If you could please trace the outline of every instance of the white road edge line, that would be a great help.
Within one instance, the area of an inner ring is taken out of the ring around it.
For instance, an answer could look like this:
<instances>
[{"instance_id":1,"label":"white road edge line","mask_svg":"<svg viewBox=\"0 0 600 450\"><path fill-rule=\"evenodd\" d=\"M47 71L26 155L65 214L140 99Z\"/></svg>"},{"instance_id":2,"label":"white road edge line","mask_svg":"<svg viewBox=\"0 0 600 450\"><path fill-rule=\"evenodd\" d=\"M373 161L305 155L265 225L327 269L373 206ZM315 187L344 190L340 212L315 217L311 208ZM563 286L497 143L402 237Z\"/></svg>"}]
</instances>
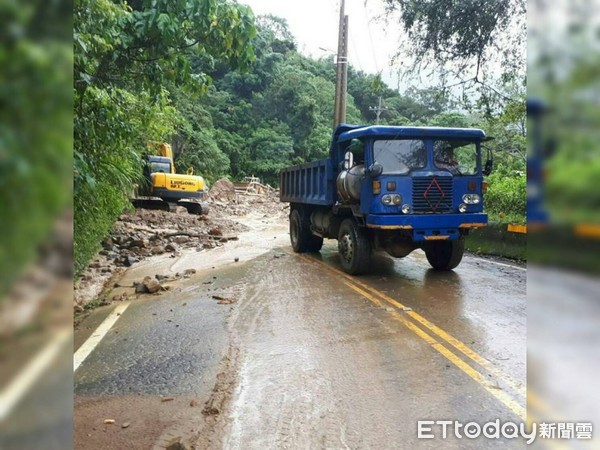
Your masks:
<instances>
[{"instance_id":1,"label":"white road edge line","mask_svg":"<svg viewBox=\"0 0 600 450\"><path fill-rule=\"evenodd\" d=\"M75 372L83 362L92 352L108 332L121 315L128 307L131 303L122 303L117 306L92 334L79 348L75 353L73 359L73 365L74 363L73 371Z\"/></svg>"},{"instance_id":2,"label":"white road edge line","mask_svg":"<svg viewBox=\"0 0 600 450\"><path fill-rule=\"evenodd\" d=\"M508 264L503 263L495 261L482 258L473 257L469 257L468 259L478 261L494 264L496 265L510 268L523 271L527 271L527 268L522 267L514 265Z\"/></svg>"},{"instance_id":3,"label":"white road edge line","mask_svg":"<svg viewBox=\"0 0 600 450\"><path fill-rule=\"evenodd\" d=\"M51 341L40 352L35 355L23 369L16 375L12 381L0 394L0 422L7 418L13 409L30 389L37 380L54 360L62 347L68 340L72 338L72 329L69 327L59 331Z\"/></svg>"}]
</instances>

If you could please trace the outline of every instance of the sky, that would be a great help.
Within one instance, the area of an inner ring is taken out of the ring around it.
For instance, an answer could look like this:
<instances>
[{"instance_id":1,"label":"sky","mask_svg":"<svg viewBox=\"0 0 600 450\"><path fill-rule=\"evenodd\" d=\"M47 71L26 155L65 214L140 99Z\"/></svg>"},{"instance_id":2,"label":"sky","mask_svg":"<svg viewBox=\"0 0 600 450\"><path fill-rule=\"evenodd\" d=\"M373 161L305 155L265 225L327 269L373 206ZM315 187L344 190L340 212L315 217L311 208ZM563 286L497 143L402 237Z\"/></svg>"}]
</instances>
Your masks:
<instances>
[{"instance_id":1,"label":"sky","mask_svg":"<svg viewBox=\"0 0 600 450\"><path fill-rule=\"evenodd\" d=\"M394 89L398 87L397 69L390 69L390 62L399 47L400 33L398 25L387 25L380 18L384 12L382 0L376 0L360 0L346 0L346 13L349 17L349 41L348 45L349 61L352 66L368 73L382 73L383 80ZM290 30L297 40L299 51L305 55L318 58L331 55L332 61L337 49L339 14L339 0L239 0L239 2L250 6L256 15L272 14L286 19ZM404 90L405 86L400 85L400 91Z\"/></svg>"}]
</instances>

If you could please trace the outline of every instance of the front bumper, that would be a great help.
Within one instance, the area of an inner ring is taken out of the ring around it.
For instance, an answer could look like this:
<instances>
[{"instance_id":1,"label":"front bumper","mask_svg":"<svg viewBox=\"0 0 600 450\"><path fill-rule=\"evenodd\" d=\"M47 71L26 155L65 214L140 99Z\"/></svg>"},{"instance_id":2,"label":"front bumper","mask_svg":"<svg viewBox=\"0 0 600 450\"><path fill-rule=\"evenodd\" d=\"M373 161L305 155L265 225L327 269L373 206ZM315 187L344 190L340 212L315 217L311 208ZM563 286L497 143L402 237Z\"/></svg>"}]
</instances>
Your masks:
<instances>
[{"instance_id":1,"label":"front bumper","mask_svg":"<svg viewBox=\"0 0 600 450\"><path fill-rule=\"evenodd\" d=\"M413 241L440 240L452 240L456 239L461 235L460 231L482 227L487 225L487 213L466 213L464 214L435 214L381 215L371 214L366 217L366 225L368 228L385 230L403 230L407 233L411 233Z\"/></svg>"}]
</instances>

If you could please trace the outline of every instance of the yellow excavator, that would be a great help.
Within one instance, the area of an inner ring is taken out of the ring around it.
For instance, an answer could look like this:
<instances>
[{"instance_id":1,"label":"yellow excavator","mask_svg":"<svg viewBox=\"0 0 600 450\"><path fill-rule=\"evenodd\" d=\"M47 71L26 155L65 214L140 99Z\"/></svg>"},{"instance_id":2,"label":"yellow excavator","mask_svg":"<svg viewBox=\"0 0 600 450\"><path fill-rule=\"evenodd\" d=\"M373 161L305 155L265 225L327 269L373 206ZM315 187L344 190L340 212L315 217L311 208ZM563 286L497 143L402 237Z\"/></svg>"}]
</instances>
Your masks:
<instances>
[{"instance_id":1,"label":"yellow excavator","mask_svg":"<svg viewBox=\"0 0 600 450\"><path fill-rule=\"evenodd\" d=\"M144 155L144 179L141 185L136 186L134 198L130 199L135 208L164 210L171 211L177 206L184 206L190 214L203 214L207 213L207 207L200 202L205 193L206 185L203 178L193 174L193 169L189 168L187 174L176 174L171 145L162 142L158 147L157 155Z\"/></svg>"}]
</instances>

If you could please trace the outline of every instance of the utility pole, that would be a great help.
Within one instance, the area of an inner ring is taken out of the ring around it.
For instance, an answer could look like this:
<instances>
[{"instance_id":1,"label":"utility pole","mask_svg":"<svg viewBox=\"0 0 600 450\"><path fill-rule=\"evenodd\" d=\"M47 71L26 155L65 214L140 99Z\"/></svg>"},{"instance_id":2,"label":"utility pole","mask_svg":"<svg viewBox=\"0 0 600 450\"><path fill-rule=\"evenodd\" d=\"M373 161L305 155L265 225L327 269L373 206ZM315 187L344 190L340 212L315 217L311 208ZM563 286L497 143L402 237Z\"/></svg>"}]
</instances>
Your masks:
<instances>
[{"instance_id":1,"label":"utility pole","mask_svg":"<svg viewBox=\"0 0 600 450\"><path fill-rule=\"evenodd\" d=\"M369 107L369 110L372 111L376 112L376 124L379 124L380 120L380 116L383 111L387 111L387 108L382 108L381 104L382 102L382 98L383 97L379 96L378 101L378 106L376 107Z\"/></svg>"},{"instance_id":2,"label":"utility pole","mask_svg":"<svg viewBox=\"0 0 600 450\"><path fill-rule=\"evenodd\" d=\"M348 17L345 13L345 0L341 0L340 11L338 46L337 60L335 100L334 113L334 130L340 123L344 123L346 119L346 102L347 80L347 72L348 60L347 56L348 48Z\"/></svg>"}]
</instances>

